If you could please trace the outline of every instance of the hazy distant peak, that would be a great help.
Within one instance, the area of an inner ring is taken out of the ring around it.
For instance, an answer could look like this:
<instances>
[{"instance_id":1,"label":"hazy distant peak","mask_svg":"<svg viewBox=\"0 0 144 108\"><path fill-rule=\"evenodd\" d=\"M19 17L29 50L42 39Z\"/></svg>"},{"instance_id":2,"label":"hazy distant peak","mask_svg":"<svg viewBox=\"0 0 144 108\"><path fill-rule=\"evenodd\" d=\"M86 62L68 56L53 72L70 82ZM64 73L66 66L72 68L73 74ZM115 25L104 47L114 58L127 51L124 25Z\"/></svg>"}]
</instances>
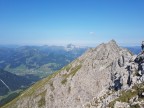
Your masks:
<instances>
[{"instance_id":1,"label":"hazy distant peak","mask_svg":"<svg viewBox=\"0 0 144 108\"><path fill-rule=\"evenodd\" d=\"M72 44L68 44L65 48L66 51L70 51L76 48L80 48L77 46Z\"/></svg>"},{"instance_id":2,"label":"hazy distant peak","mask_svg":"<svg viewBox=\"0 0 144 108\"><path fill-rule=\"evenodd\" d=\"M112 40L107 43L113 44L117 44L115 40L113 38Z\"/></svg>"},{"instance_id":3,"label":"hazy distant peak","mask_svg":"<svg viewBox=\"0 0 144 108\"><path fill-rule=\"evenodd\" d=\"M70 48L75 48L76 46L72 44L69 44L65 47Z\"/></svg>"}]
</instances>

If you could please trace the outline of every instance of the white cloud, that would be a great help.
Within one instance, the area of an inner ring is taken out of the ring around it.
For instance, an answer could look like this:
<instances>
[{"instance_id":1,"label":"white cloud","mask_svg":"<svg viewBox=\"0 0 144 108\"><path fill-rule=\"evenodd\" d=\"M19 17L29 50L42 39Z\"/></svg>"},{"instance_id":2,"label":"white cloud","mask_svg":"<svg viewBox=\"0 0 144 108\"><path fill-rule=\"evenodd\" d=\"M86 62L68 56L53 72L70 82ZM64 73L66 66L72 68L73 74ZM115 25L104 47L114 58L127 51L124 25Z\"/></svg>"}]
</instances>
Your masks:
<instances>
[{"instance_id":1,"label":"white cloud","mask_svg":"<svg viewBox=\"0 0 144 108\"><path fill-rule=\"evenodd\" d=\"M96 35L96 33L94 32L89 32L90 35Z\"/></svg>"}]
</instances>

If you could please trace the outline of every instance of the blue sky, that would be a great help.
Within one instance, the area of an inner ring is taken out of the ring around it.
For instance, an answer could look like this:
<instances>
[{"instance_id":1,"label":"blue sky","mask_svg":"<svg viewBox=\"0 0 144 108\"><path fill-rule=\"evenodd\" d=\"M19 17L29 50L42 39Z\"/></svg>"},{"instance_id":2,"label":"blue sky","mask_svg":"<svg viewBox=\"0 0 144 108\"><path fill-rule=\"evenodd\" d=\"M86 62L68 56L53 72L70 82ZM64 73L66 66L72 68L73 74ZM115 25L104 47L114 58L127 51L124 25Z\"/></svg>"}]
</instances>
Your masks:
<instances>
[{"instance_id":1,"label":"blue sky","mask_svg":"<svg viewBox=\"0 0 144 108\"><path fill-rule=\"evenodd\" d=\"M64 45L70 43L76 44L77 45L94 46L102 42L106 42L114 38L120 45L139 45L144 38L144 0L0 0L0 44L4 44L35 45L47 45L45 44L52 45L52 44L59 45Z\"/></svg>"}]
</instances>

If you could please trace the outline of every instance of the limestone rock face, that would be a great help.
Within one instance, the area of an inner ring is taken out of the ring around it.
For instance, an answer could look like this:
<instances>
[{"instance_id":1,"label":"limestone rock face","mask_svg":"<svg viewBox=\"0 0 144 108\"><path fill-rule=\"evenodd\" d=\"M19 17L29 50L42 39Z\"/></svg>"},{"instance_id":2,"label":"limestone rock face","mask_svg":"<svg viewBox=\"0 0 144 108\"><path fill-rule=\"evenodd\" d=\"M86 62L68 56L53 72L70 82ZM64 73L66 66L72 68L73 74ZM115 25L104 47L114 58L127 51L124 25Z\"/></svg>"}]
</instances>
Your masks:
<instances>
[{"instance_id":1,"label":"limestone rock face","mask_svg":"<svg viewBox=\"0 0 144 108\"><path fill-rule=\"evenodd\" d=\"M123 102L119 102L117 101L114 107L115 108L130 108L130 105L129 107L128 103Z\"/></svg>"},{"instance_id":2,"label":"limestone rock face","mask_svg":"<svg viewBox=\"0 0 144 108\"><path fill-rule=\"evenodd\" d=\"M97 47L89 50L76 60L71 63L67 66L61 69L61 70L37 83L24 92L17 98L2 108L104 108L108 107L111 108L111 105L116 108L117 106L121 105L126 107L131 105L127 103L114 102L122 95L121 91L127 91L133 87L137 82L138 77L135 78L136 64L132 62L134 57L127 49L121 48L118 46L114 40L110 41L111 42L101 44Z\"/></svg>"}]
</instances>

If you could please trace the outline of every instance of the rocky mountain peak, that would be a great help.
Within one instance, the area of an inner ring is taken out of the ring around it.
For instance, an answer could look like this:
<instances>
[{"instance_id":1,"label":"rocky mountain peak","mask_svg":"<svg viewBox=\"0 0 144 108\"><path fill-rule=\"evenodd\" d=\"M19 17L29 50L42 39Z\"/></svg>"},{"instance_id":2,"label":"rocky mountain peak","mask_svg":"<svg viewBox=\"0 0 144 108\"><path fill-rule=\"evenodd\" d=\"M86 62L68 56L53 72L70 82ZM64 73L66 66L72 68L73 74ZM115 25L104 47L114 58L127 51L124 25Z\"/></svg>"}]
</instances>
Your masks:
<instances>
[{"instance_id":1,"label":"rocky mountain peak","mask_svg":"<svg viewBox=\"0 0 144 108\"><path fill-rule=\"evenodd\" d=\"M41 108L114 108L112 107L118 108L118 106L123 105L122 108L125 105L130 106L129 101L133 102L137 92L133 92L136 93L131 95L125 96L126 100L123 100L119 97L127 95L124 93L134 93L130 90L134 87L137 82L138 76L136 76L137 64L134 63L134 58L132 54L126 49L119 47L114 40L109 41L111 42L101 44L95 48L89 50L76 60L71 63L56 73L42 80L34 85L23 93L16 99L3 108L14 108L12 107L21 108L26 108L30 107ZM126 103L122 104L120 103L121 101Z\"/></svg>"},{"instance_id":2,"label":"rocky mountain peak","mask_svg":"<svg viewBox=\"0 0 144 108\"><path fill-rule=\"evenodd\" d=\"M109 41L108 44L112 44L117 45L116 41L112 39L112 40Z\"/></svg>"},{"instance_id":3,"label":"rocky mountain peak","mask_svg":"<svg viewBox=\"0 0 144 108\"><path fill-rule=\"evenodd\" d=\"M133 55L126 49L122 48L117 45L116 41L112 40L111 41L107 43L103 43L98 46L95 48L89 50L80 58L87 59L91 59L89 58L100 60L106 61L111 62L109 61L115 60L119 58L123 58L125 56L127 58L131 57Z\"/></svg>"}]
</instances>

